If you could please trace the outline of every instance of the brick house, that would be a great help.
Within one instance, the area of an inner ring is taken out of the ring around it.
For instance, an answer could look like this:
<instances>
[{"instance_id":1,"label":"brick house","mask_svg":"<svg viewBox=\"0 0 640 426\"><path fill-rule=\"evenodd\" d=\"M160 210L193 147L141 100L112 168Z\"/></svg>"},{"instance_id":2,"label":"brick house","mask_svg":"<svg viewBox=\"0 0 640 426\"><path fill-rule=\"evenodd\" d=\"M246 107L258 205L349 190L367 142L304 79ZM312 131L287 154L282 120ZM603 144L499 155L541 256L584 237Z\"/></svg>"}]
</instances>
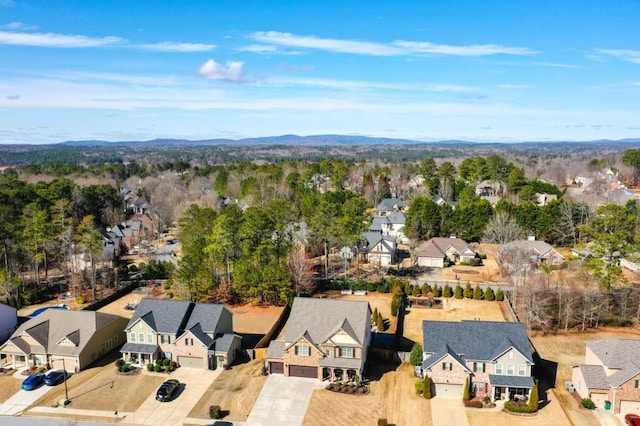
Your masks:
<instances>
[{"instance_id":1,"label":"brick house","mask_svg":"<svg viewBox=\"0 0 640 426\"><path fill-rule=\"evenodd\" d=\"M586 341L585 360L583 364L572 367L572 383L575 389L582 398L589 398L593 400L597 407L606 407L609 401L610 409L615 413L640 415L640 363L638 359L640 352L640 339L608 339Z\"/></svg>"},{"instance_id":2,"label":"brick house","mask_svg":"<svg viewBox=\"0 0 640 426\"><path fill-rule=\"evenodd\" d=\"M462 398L465 382L469 379L471 396L488 396L493 400L521 398L528 398L530 391L534 384L532 373L533 359L532 355L533 349L526 332L525 324L515 323L484 321L467 321L457 322L435 321L423 321L423 358L422 371L423 375L429 375L434 385L436 396L448 398Z\"/></svg>"},{"instance_id":3,"label":"brick house","mask_svg":"<svg viewBox=\"0 0 640 426\"><path fill-rule=\"evenodd\" d=\"M287 376L307 377L333 381L355 380L356 377L362 377L371 338L371 311L368 302L298 297L294 299L290 316L287 322L285 336L280 340L275 340L270 343L267 353L267 359L270 373L283 374Z\"/></svg>"},{"instance_id":4,"label":"brick house","mask_svg":"<svg viewBox=\"0 0 640 426\"><path fill-rule=\"evenodd\" d=\"M155 362L159 359L164 358L177 362L181 367L212 369L220 368L232 363L240 346L241 338L233 333L232 312L222 305L216 304L193 303L189 301L167 300L160 300L144 298L139 303L133 316L125 328L127 341L120 351L124 360L135 365L144 365Z\"/></svg>"},{"instance_id":5,"label":"brick house","mask_svg":"<svg viewBox=\"0 0 640 426\"><path fill-rule=\"evenodd\" d=\"M448 238L444 237L437 237L421 243L416 249L416 258L417 266L443 268L446 259L452 263L469 262L476 256L476 253L470 245L464 240L452 236Z\"/></svg>"}]
</instances>

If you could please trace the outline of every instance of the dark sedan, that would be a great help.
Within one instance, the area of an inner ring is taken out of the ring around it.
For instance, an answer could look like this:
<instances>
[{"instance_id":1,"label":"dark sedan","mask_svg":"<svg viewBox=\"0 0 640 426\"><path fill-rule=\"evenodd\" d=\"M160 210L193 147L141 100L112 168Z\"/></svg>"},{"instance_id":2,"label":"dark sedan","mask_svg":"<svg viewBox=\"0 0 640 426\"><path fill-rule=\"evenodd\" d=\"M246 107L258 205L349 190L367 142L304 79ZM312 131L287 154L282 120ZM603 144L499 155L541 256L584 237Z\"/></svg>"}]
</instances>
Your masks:
<instances>
[{"instance_id":1,"label":"dark sedan","mask_svg":"<svg viewBox=\"0 0 640 426\"><path fill-rule=\"evenodd\" d=\"M44 384L50 386L54 386L63 383L65 380L65 373L62 371L51 371L45 376L44 380Z\"/></svg>"},{"instance_id":2,"label":"dark sedan","mask_svg":"<svg viewBox=\"0 0 640 426\"><path fill-rule=\"evenodd\" d=\"M162 384L158 390L156 396L156 400L163 402L170 401L173 394L179 386L179 381L174 379L170 379L162 383Z\"/></svg>"},{"instance_id":3,"label":"dark sedan","mask_svg":"<svg viewBox=\"0 0 640 426\"><path fill-rule=\"evenodd\" d=\"M39 373L28 377L24 380L21 387L24 390L30 391L38 388L44 384L44 379L45 375L43 373Z\"/></svg>"}]
</instances>

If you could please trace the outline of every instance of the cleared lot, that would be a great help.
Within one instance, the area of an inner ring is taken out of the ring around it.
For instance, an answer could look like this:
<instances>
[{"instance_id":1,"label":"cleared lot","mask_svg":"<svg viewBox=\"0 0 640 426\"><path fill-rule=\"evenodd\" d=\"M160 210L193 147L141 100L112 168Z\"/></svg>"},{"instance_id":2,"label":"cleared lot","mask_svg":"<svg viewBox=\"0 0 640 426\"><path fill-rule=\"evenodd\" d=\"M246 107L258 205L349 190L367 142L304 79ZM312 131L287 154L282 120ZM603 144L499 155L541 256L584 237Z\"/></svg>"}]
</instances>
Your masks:
<instances>
[{"instance_id":1,"label":"cleared lot","mask_svg":"<svg viewBox=\"0 0 640 426\"><path fill-rule=\"evenodd\" d=\"M22 380L15 378L12 376L0 376L0 403L3 403L21 389Z\"/></svg>"},{"instance_id":2,"label":"cleared lot","mask_svg":"<svg viewBox=\"0 0 640 426\"><path fill-rule=\"evenodd\" d=\"M209 419L209 406L218 404L225 413L224 421L245 421L248 416L266 381L267 377L262 375L261 370L264 360L254 360L248 363L233 366L232 369L223 371L217 379L212 383L192 409L188 416L194 418Z\"/></svg>"}]
</instances>

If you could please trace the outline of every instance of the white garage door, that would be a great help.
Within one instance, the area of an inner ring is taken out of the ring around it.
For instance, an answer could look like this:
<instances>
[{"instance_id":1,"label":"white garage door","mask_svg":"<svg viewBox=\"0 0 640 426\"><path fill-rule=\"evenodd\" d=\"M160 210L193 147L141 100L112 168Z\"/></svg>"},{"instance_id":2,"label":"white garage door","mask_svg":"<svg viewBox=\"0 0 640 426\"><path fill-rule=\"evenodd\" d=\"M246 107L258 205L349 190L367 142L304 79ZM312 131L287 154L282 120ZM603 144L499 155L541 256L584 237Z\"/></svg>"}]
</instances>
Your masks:
<instances>
[{"instance_id":1,"label":"white garage door","mask_svg":"<svg viewBox=\"0 0 640 426\"><path fill-rule=\"evenodd\" d=\"M433 267L442 268L443 266L443 261L442 259L427 257L419 257L418 260L418 266L427 267Z\"/></svg>"},{"instance_id":2,"label":"white garage door","mask_svg":"<svg viewBox=\"0 0 640 426\"><path fill-rule=\"evenodd\" d=\"M463 392L463 385L453 384L435 384L435 397L441 398L454 399L461 399Z\"/></svg>"},{"instance_id":3,"label":"white garage door","mask_svg":"<svg viewBox=\"0 0 640 426\"><path fill-rule=\"evenodd\" d=\"M596 393L592 392L591 394L591 398L592 400L595 404L597 408L603 408L605 407L605 403L608 399L608 394L600 393Z\"/></svg>"},{"instance_id":4,"label":"white garage door","mask_svg":"<svg viewBox=\"0 0 640 426\"><path fill-rule=\"evenodd\" d=\"M202 362L203 362L202 358L192 357L178 356L177 359L178 364L182 367L195 368L203 368L203 366Z\"/></svg>"},{"instance_id":5,"label":"white garage door","mask_svg":"<svg viewBox=\"0 0 640 426\"><path fill-rule=\"evenodd\" d=\"M620 403L620 414L626 415L627 414L633 414L640 415L640 402L634 401L628 401L622 400Z\"/></svg>"},{"instance_id":6,"label":"white garage door","mask_svg":"<svg viewBox=\"0 0 640 426\"><path fill-rule=\"evenodd\" d=\"M54 370L63 370L63 366L65 367L68 372L73 372L75 371L76 361L74 358L65 358L63 364L63 360L60 358L54 358L50 364L51 368Z\"/></svg>"}]
</instances>

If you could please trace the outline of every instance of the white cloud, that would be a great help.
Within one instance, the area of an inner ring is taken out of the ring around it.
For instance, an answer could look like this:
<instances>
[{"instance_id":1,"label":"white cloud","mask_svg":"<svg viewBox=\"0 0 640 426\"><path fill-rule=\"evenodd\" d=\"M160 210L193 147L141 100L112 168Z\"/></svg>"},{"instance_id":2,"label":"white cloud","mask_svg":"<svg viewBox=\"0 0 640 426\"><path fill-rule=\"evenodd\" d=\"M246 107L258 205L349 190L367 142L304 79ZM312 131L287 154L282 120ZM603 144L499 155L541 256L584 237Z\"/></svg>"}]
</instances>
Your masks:
<instances>
[{"instance_id":1,"label":"white cloud","mask_svg":"<svg viewBox=\"0 0 640 426\"><path fill-rule=\"evenodd\" d=\"M498 87L502 89L513 90L518 89L522 89L530 87L528 85L514 84L499 84Z\"/></svg>"},{"instance_id":2,"label":"white cloud","mask_svg":"<svg viewBox=\"0 0 640 426\"><path fill-rule=\"evenodd\" d=\"M263 82L265 85L276 86L302 86L315 87L344 90L378 90L411 91L444 92L464 93L477 92L477 88L461 85L441 83L393 83L368 81L328 79L308 78L271 78Z\"/></svg>"},{"instance_id":3,"label":"white cloud","mask_svg":"<svg viewBox=\"0 0 640 426\"><path fill-rule=\"evenodd\" d=\"M254 44L249 45L237 48L235 50L243 52L248 52L261 54L264 53L276 53L278 49L276 46L272 45Z\"/></svg>"},{"instance_id":4,"label":"white cloud","mask_svg":"<svg viewBox=\"0 0 640 426\"><path fill-rule=\"evenodd\" d=\"M560 68L568 68L572 69L576 68L580 68L580 66L572 64L559 63L551 62L532 62L532 65L545 67Z\"/></svg>"},{"instance_id":5,"label":"white cloud","mask_svg":"<svg viewBox=\"0 0 640 426\"><path fill-rule=\"evenodd\" d=\"M1 30L2 29L15 30L33 30L37 28L37 26L33 25L27 25L21 22L11 22L9 23L4 25L0 25Z\"/></svg>"},{"instance_id":6,"label":"white cloud","mask_svg":"<svg viewBox=\"0 0 640 426\"><path fill-rule=\"evenodd\" d=\"M231 61L227 61L225 65L219 63L212 59L210 59L201 66L199 70L199 74L208 79L217 80L234 83L242 83L246 82L243 70L243 62Z\"/></svg>"},{"instance_id":7,"label":"white cloud","mask_svg":"<svg viewBox=\"0 0 640 426\"><path fill-rule=\"evenodd\" d=\"M214 50L217 46L212 44L190 43L164 42L157 43L149 44L144 44L136 45L136 47L141 49L154 51L169 52L201 52Z\"/></svg>"},{"instance_id":8,"label":"white cloud","mask_svg":"<svg viewBox=\"0 0 640 426\"><path fill-rule=\"evenodd\" d=\"M539 53L530 49L521 47L508 47L494 44L478 45L460 46L437 44L426 42L415 42L398 40L392 44L399 46L413 53L446 55L455 56L484 56L500 54L517 55L529 55Z\"/></svg>"},{"instance_id":9,"label":"white cloud","mask_svg":"<svg viewBox=\"0 0 640 426\"><path fill-rule=\"evenodd\" d=\"M597 49L597 52L601 54L613 56L623 60L637 64L640 64L640 50L618 49Z\"/></svg>"},{"instance_id":10,"label":"white cloud","mask_svg":"<svg viewBox=\"0 0 640 426\"><path fill-rule=\"evenodd\" d=\"M93 38L81 35L67 35L51 33L25 33L0 31L0 44L11 45L17 45L43 47L66 48L76 48L95 47L111 45L124 42L121 38L113 36L98 38Z\"/></svg>"},{"instance_id":11,"label":"white cloud","mask_svg":"<svg viewBox=\"0 0 640 426\"><path fill-rule=\"evenodd\" d=\"M257 32L250 34L250 38L264 43L301 48L317 49L326 51L374 56L395 56L415 54L432 54L458 56L483 56L500 54L519 55L529 55L538 53L530 49L521 47L510 47L493 44L481 45L458 46L421 42L397 40L389 44L352 40L325 38L313 36L301 36L293 34L273 31Z\"/></svg>"}]
</instances>

